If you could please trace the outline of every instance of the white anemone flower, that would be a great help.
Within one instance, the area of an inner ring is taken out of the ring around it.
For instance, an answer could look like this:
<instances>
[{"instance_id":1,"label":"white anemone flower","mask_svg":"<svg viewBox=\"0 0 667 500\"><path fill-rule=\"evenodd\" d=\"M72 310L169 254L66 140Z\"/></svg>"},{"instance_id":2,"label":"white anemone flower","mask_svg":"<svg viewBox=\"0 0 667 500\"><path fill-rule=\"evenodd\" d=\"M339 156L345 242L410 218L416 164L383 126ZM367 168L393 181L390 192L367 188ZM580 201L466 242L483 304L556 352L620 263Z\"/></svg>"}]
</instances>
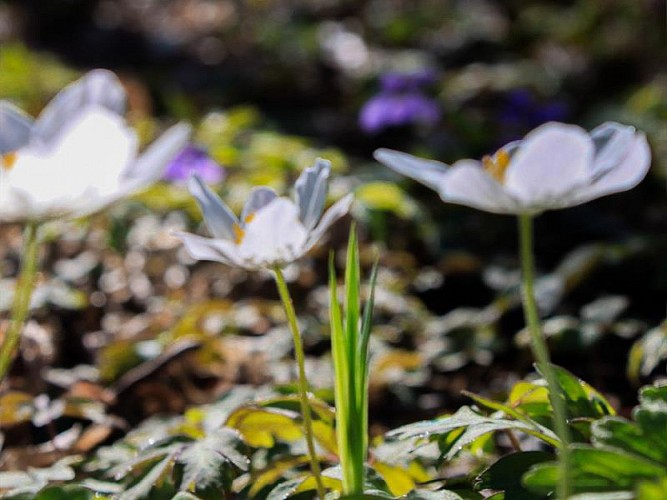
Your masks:
<instances>
[{"instance_id":1,"label":"white anemone flower","mask_svg":"<svg viewBox=\"0 0 667 500\"><path fill-rule=\"evenodd\" d=\"M315 165L306 169L297 180L295 187L295 200L278 196L272 189L262 186L253 189L243 209L240 219L236 217L223 201L207 187L195 172L190 179L189 188L201 207L206 225L213 238L208 238L186 233L175 233L181 239L190 255L195 259L214 261L249 270L268 269L284 266L300 258L315 245L334 222L347 213L353 200L353 195L349 194L339 200L322 215L327 193L330 161L318 159Z\"/></svg>"},{"instance_id":2,"label":"white anemone flower","mask_svg":"<svg viewBox=\"0 0 667 500\"><path fill-rule=\"evenodd\" d=\"M581 204L602 196L628 190L636 186L647 174L651 160L651 153L645 135L632 127L612 122L603 123L589 133L577 126L551 122L534 129L524 139L507 144L493 155L485 157L480 161L467 159L456 162L451 167L436 161L421 159L408 154L386 149L377 149L374 155L377 160L397 172L412 178L437 191L443 200L495 213L535 215L547 210L564 208Z\"/></svg>"},{"instance_id":3,"label":"white anemone flower","mask_svg":"<svg viewBox=\"0 0 667 500\"><path fill-rule=\"evenodd\" d=\"M128 125L123 116L125 109L125 91L115 75L105 70L93 70L62 90L44 109L35 121L8 101L0 101L0 222L41 221L62 217L69 218L91 214L122 198L157 181L170 160L185 146L190 134L190 127L179 123L168 130L139 156L137 135Z\"/></svg>"}]
</instances>

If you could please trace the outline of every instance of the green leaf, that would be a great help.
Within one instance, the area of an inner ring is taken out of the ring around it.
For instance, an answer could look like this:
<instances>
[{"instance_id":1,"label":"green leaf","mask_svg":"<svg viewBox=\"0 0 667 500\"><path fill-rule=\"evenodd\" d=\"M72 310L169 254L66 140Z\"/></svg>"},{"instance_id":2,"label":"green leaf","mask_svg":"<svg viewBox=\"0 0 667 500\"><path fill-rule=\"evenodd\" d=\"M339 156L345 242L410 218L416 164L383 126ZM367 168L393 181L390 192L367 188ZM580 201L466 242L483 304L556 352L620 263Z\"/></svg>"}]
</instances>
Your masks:
<instances>
[{"instance_id":1,"label":"green leaf","mask_svg":"<svg viewBox=\"0 0 667 500\"><path fill-rule=\"evenodd\" d=\"M649 482L648 481L640 483L636 491L637 495L636 496L637 500L664 500L667 496L667 477L654 482L653 481Z\"/></svg>"},{"instance_id":2,"label":"green leaf","mask_svg":"<svg viewBox=\"0 0 667 500\"><path fill-rule=\"evenodd\" d=\"M533 466L554 459L553 455L549 453L538 451L529 451L525 452L518 452L502 457L478 476L475 481L475 488L478 490L484 489L497 490L501 490L505 492L505 496L514 500L536 500L544 498L543 496L527 491L521 482L521 476Z\"/></svg>"},{"instance_id":3,"label":"green leaf","mask_svg":"<svg viewBox=\"0 0 667 500\"><path fill-rule=\"evenodd\" d=\"M372 322L375 283L377 274L377 262L372 272L369 299L364 310L360 326L360 265L358 244L354 225L350 230L348 243L345 276L345 300L343 313L337 295L337 282L332 253L329 262L329 283L331 338L335 380L336 424L336 433L345 493L359 493L362 489L368 444L368 353Z\"/></svg>"},{"instance_id":4,"label":"green leaf","mask_svg":"<svg viewBox=\"0 0 667 500\"><path fill-rule=\"evenodd\" d=\"M610 449L598 449L584 445L573 445L571 449L572 477L570 485L575 493L615 491L632 489L636 483L642 480L649 480L665 477L665 468L652 462L618 450ZM553 463L535 465L523 477L523 484L532 491L543 494L547 494L554 490L558 477L558 465Z\"/></svg>"},{"instance_id":5,"label":"green leaf","mask_svg":"<svg viewBox=\"0 0 667 500\"><path fill-rule=\"evenodd\" d=\"M452 431L464 430L449 443L444 454L444 458L450 459L464 447L487 433L510 429L519 431L542 438L545 434L541 431L536 430L535 425L531 425L521 421L495 417L485 417L465 406L452 415L432 420L419 422L401 427L388 433L388 438L405 439L434 440L448 437ZM547 430L549 438L554 442L558 441L552 432Z\"/></svg>"},{"instance_id":6,"label":"green leaf","mask_svg":"<svg viewBox=\"0 0 667 500\"><path fill-rule=\"evenodd\" d=\"M204 438L197 441L185 448L178 458L178 462L184 464L183 476L180 489L193 491L206 490L210 488L219 488L223 489L228 487L229 476L227 473L231 467L246 471L249 464L249 460L235 449L240 444L240 435L235 431L223 428L210 433Z\"/></svg>"},{"instance_id":7,"label":"green leaf","mask_svg":"<svg viewBox=\"0 0 667 500\"><path fill-rule=\"evenodd\" d=\"M635 497L632 492L612 492L610 493L586 493L570 496L568 500L633 500Z\"/></svg>"},{"instance_id":8,"label":"green leaf","mask_svg":"<svg viewBox=\"0 0 667 500\"><path fill-rule=\"evenodd\" d=\"M89 490L79 485L69 485L67 486L54 486L46 488L40 492L35 498L37 500L91 500L96 496Z\"/></svg>"},{"instance_id":9,"label":"green leaf","mask_svg":"<svg viewBox=\"0 0 667 500\"><path fill-rule=\"evenodd\" d=\"M174 463L172 455L168 455L151 468L130 488L118 496L118 500L138 500L144 498L149 494L156 484L160 483L169 472Z\"/></svg>"},{"instance_id":10,"label":"green leaf","mask_svg":"<svg viewBox=\"0 0 667 500\"><path fill-rule=\"evenodd\" d=\"M240 432L245 442L250 446L254 447L273 448L276 438L289 442L293 442L303 437L303 431L299 421L299 416L298 412L281 409L252 406L247 406L237 408L228 418L225 425Z\"/></svg>"},{"instance_id":11,"label":"green leaf","mask_svg":"<svg viewBox=\"0 0 667 500\"><path fill-rule=\"evenodd\" d=\"M598 392L585 382L575 376L568 371L556 365L552 365L555 371L562 394L565 398L570 418L578 418L582 417L599 418L609 415L614 415L615 412L613 408L603 395ZM540 371L539 367L536 368Z\"/></svg>"},{"instance_id":12,"label":"green leaf","mask_svg":"<svg viewBox=\"0 0 667 500\"><path fill-rule=\"evenodd\" d=\"M642 377L648 377L659 365L659 364L667 359L667 322L662 323L664 324L650 330L634 343L630 351L628 362L627 371L629 378L636 382Z\"/></svg>"},{"instance_id":13,"label":"green leaf","mask_svg":"<svg viewBox=\"0 0 667 500\"><path fill-rule=\"evenodd\" d=\"M604 446L617 448L661 464L667 469L667 387L655 386L644 387L640 392L640 405L634 409L633 414L634 422L618 417L610 417L604 418L594 424L592 428L593 434L593 444L600 447Z\"/></svg>"},{"instance_id":14,"label":"green leaf","mask_svg":"<svg viewBox=\"0 0 667 500\"><path fill-rule=\"evenodd\" d=\"M667 441L667 414L652 414L652 419L645 412L642 416L646 420L651 420L655 421L656 426L648 426L645 421L643 427L620 417L608 417L593 424L593 443L597 446L606 446L620 449L657 462L667 465L667 447L665 441Z\"/></svg>"},{"instance_id":15,"label":"green leaf","mask_svg":"<svg viewBox=\"0 0 667 500\"><path fill-rule=\"evenodd\" d=\"M41 468L28 467L25 471L6 471L0 472L0 488L8 490L7 494L12 495L34 494L46 487L51 481L72 481L75 477L75 473L71 465L74 460L72 457L65 457L49 467Z\"/></svg>"},{"instance_id":16,"label":"green leaf","mask_svg":"<svg viewBox=\"0 0 667 500\"><path fill-rule=\"evenodd\" d=\"M437 491L415 490L400 498L408 500L463 500L461 496L454 492L445 490Z\"/></svg>"},{"instance_id":17,"label":"green leaf","mask_svg":"<svg viewBox=\"0 0 667 500\"><path fill-rule=\"evenodd\" d=\"M308 464L310 460L307 455L303 455L294 457L290 456L285 458L271 460L268 464L266 468L253 475L252 482L249 492L250 497L255 497L262 490L266 487L275 483L285 476L288 471L297 467Z\"/></svg>"},{"instance_id":18,"label":"green leaf","mask_svg":"<svg viewBox=\"0 0 667 500\"><path fill-rule=\"evenodd\" d=\"M313 477L309 475L304 476L289 480L279 484L270 492L266 498L266 500L283 500L298 493L315 490L316 488L316 483ZM341 482L339 479L328 477L322 474L322 481L325 487L337 490L340 490Z\"/></svg>"},{"instance_id":19,"label":"green leaf","mask_svg":"<svg viewBox=\"0 0 667 500\"><path fill-rule=\"evenodd\" d=\"M640 390L639 399L641 407L660 409L667 412L667 383L662 385L646 386Z\"/></svg>"},{"instance_id":20,"label":"green leaf","mask_svg":"<svg viewBox=\"0 0 667 500\"><path fill-rule=\"evenodd\" d=\"M179 492L170 499L172 500L201 500L199 497L189 492L186 492L183 491Z\"/></svg>"},{"instance_id":21,"label":"green leaf","mask_svg":"<svg viewBox=\"0 0 667 500\"><path fill-rule=\"evenodd\" d=\"M509 416L534 428L532 435L544 441L552 446L558 446L559 442L557 436L548 428L534 420L522 412L510 406L466 391L462 391L463 394L469 397L480 405L496 411L502 412Z\"/></svg>"}]
</instances>

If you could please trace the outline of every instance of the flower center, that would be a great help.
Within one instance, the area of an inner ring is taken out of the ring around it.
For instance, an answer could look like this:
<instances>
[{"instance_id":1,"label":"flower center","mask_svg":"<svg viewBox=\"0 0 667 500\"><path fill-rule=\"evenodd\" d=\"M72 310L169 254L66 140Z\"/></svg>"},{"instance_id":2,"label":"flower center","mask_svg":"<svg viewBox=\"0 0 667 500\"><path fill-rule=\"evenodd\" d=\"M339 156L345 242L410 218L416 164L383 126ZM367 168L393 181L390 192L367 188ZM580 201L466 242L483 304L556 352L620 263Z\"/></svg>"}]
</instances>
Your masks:
<instances>
[{"instance_id":1,"label":"flower center","mask_svg":"<svg viewBox=\"0 0 667 500\"><path fill-rule=\"evenodd\" d=\"M490 176L491 175L498 183L504 183L505 178L505 174L510 162L510 156L508 152L502 149L500 149L492 156L487 155L482 158L482 163L484 168Z\"/></svg>"},{"instance_id":2,"label":"flower center","mask_svg":"<svg viewBox=\"0 0 667 500\"><path fill-rule=\"evenodd\" d=\"M18 159L18 155L15 151L0 155L0 165L4 170L8 171L12 169Z\"/></svg>"},{"instance_id":3,"label":"flower center","mask_svg":"<svg viewBox=\"0 0 667 500\"><path fill-rule=\"evenodd\" d=\"M251 222L255 217L255 213L251 213L245 217L245 218L242 222L243 226L237 223L234 224L232 228L234 235L234 240L237 245L241 243L245 235L245 226Z\"/></svg>"}]
</instances>

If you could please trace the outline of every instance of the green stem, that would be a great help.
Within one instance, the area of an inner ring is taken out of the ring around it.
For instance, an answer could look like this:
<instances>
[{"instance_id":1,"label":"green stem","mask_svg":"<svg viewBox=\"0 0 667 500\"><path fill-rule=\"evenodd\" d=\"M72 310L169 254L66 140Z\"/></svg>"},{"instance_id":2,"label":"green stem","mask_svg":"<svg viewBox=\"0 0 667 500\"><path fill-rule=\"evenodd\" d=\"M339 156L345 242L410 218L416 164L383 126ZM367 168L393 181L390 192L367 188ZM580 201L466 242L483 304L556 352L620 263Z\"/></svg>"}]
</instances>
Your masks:
<instances>
[{"instance_id":1,"label":"green stem","mask_svg":"<svg viewBox=\"0 0 667 500\"><path fill-rule=\"evenodd\" d=\"M4 379L11 365L16 349L19 344L22 331L29 312L30 301L33 289L37 269L38 243L37 233L39 228L36 223L29 222L24 233L23 250L20 274L17 281L11 311L11 320L10 324L0 348L0 382Z\"/></svg>"},{"instance_id":2,"label":"green stem","mask_svg":"<svg viewBox=\"0 0 667 500\"><path fill-rule=\"evenodd\" d=\"M323 500L325 497L325 490L321 475L320 466L316 453L312 425L311 407L309 403L308 386L305 370L305 357L296 315L291 297L280 267L275 267L274 270L276 283L285 311L293 338L295 353L299 375L298 380L299 394L304 424L305 434L310 460L311 471L315 479L319 498Z\"/></svg>"},{"instance_id":3,"label":"green stem","mask_svg":"<svg viewBox=\"0 0 667 500\"><path fill-rule=\"evenodd\" d=\"M548 384L550 401L554 412L553 418L555 430L562 444L558 451L560 472L557 488L557 499L568 499L570 491L570 457L568 445L571 441L570 431L568 426L565 402L556 374L551 363L549 351L544 337L542 333L534 289L533 227L533 217L528 214L521 214L519 218L520 250L523 284L523 304L525 317L530 333L533 353L538 365Z\"/></svg>"}]
</instances>

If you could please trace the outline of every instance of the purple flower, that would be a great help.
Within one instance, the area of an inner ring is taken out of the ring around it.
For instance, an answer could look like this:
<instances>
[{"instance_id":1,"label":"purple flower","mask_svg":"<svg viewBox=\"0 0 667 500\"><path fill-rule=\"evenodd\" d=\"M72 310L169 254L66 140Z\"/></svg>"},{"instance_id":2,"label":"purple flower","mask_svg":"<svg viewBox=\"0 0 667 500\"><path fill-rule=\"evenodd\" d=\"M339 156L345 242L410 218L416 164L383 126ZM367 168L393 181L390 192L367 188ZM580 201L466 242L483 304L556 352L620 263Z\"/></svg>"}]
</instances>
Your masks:
<instances>
[{"instance_id":1,"label":"purple flower","mask_svg":"<svg viewBox=\"0 0 667 500\"><path fill-rule=\"evenodd\" d=\"M215 184L221 182L225 176L225 170L209 156L206 151L192 145L188 145L170 164L166 170L163 179L173 182L183 182L189 179L191 172L195 172L207 183Z\"/></svg>"},{"instance_id":2,"label":"purple flower","mask_svg":"<svg viewBox=\"0 0 667 500\"><path fill-rule=\"evenodd\" d=\"M361 109L359 120L362 130L368 133L375 134L388 127L415 124L421 124L431 126L438 122L441 115L439 106L437 102L423 93L421 87L433 83L435 76L431 71L424 71L412 74L388 73L380 78L380 93L368 100Z\"/></svg>"},{"instance_id":3,"label":"purple flower","mask_svg":"<svg viewBox=\"0 0 667 500\"><path fill-rule=\"evenodd\" d=\"M505 97L499 113L499 119L503 132L503 138L504 142L522 137L527 131L547 122L554 121L562 121L568 118L568 106L562 101L557 100L545 102L539 101L532 92L526 89L516 89L509 92Z\"/></svg>"}]
</instances>

